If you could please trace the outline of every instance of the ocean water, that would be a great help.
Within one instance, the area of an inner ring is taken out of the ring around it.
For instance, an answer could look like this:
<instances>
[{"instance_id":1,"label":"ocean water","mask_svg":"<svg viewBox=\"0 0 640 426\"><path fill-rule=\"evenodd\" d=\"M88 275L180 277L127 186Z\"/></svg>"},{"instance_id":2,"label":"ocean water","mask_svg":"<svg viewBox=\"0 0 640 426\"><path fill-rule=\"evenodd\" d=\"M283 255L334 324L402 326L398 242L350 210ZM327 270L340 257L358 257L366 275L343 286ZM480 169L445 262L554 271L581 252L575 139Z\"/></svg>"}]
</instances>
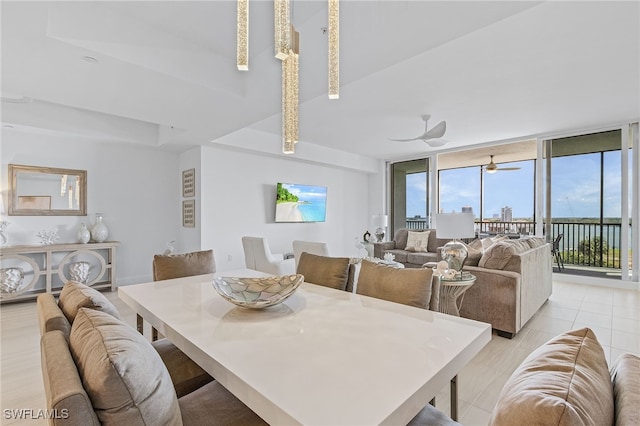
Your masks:
<instances>
[{"instance_id":1,"label":"ocean water","mask_svg":"<svg viewBox=\"0 0 640 426\"><path fill-rule=\"evenodd\" d=\"M326 201L319 199L310 200L310 204L299 204L297 207L301 214L305 222L324 222L326 219Z\"/></svg>"}]
</instances>

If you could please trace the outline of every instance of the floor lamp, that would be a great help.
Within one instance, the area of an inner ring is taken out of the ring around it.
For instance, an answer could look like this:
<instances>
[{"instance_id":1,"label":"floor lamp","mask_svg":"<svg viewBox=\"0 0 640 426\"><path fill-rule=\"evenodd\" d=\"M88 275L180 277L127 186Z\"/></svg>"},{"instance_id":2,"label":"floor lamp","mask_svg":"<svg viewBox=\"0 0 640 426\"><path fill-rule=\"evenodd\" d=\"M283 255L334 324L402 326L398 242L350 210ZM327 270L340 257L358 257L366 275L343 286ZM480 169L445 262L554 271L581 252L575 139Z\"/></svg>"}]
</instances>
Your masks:
<instances>
[{"instance_id":1,"label":"floor lamp","mask_svg":"<svg viewBox=\"0 0 640 426\"><path fill-rule=\"evenodd\" d=\"M443 213L436 215L436 233L438 238L449 239L453 240L444 245L441 250L441 256L443 260L447 262L449 269L456 270L458 275L461 271L468 254L465 244L460 241L455 241L458 239L475 237L474 222L474 217L473 213Z\"/></svg>"}]
</instances>

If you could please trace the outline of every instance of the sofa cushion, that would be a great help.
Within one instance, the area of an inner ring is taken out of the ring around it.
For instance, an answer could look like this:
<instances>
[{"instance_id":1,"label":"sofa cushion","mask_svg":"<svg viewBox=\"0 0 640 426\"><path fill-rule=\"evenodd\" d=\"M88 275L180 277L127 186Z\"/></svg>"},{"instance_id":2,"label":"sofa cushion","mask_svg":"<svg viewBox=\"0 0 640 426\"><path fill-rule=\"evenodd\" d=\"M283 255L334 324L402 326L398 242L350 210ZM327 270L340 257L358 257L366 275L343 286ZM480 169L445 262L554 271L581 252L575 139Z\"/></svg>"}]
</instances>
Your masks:
<instances>
[{"instance_id":1,"label":"sofa cushion","mask_svg":"<svg viewBox=\"0 0 640 426\"><path fill-rule=\"evenodd\" d=\"M439 256L435 253L429 253L419 252L415 253L411 252L407 254L407 263L412 264L419 265L423 265L428 262L437 262Z\"/></svg>"},{"instance_id":2,"label":"sofa cushion","mask_svg":"<svg viewBox=\"0 0 640 426\"><path fill-rule=\"evenodd\" d=\"M545 244L546 244L546 240L544 238L534 237L526 237L521 239L525 241L529 244L530 248L536 248Z\"/></svg>"},{"instance_id":3,"label":"sofa cushion","mask_svg":"<svg viewBox=\"0 0 640 426\"><path fill-rule=\"evenodd\" d=\"M490 246L484 253L478 262L478 266L484 268L502 270L507 264L513 255L516 254L516 249L513 245L506 242L499 242Z\"/></svg>"},{"instance_id":4,"label":"sofa cushion","mask_svg":"<svg viewBox=\"0 0 640 426\"><path fill-rule=\"evenodd\" d=\"M311 283L341 290L346 290L349 274L349 258L345 257L335 257L321 256L304 252L300 254L300 259L298 264L297 273L304 275L305 282Z\"/></svg>"},{"instance_id":5,"label":"sofa cushion","mask_svg":"<svg viewBox=\"0 0 640 426\"><path fill-rule=\"evenodd\" d=\"M473 245L471 244L465 244L468 253L464 265L474 266L478 266L478 265L483 253L482 254L481 243L479 248L477 243ZM479 241L478 239L474 241Z\"/></svg>"},{"instance_id":6,"label":"sofa cushion","mask_svg":"<svg viewBox=\"0 0 640 426\"><path fill-rule=\"evenodd\" d=\"M186 425L219 425L234 426L267 425L267 423L258 416L226 389L218 381L213 381L195 391L188 394L178 400L183 423Z\"/></svg>"},{"instance_id":7,"label":"sofa cushion","mask_svg":"<svg viewBox=\"0 0 640 426\"><path fill-rule=\"evenodd\" d=\"M400 269L365 261L363 261L360 270L356 293L403 304L427 309L431 298L431 284L433 271L429 268L422 268Z\"/></svg>"},{"instance_id":8,"label":"sofa cushion","mask_svg":"<svg viewBox=\"0 0 640 426\"><path fill-rule=\"evenodd\" d=\"M84 284L73 281L69 281L62 288L59 298L58 305L70 323L73 323L77 313L80 308L87 308L105 312L119 319L119 313L113 304L100 292Z\"/></svg>"},{"instance_id":9,"label":"sofa cushion","mask_svg":"<svg viewBox=\"0 0 640 426\"><path fill-rule=\"evenodd\" d=\"M629 353L625 353L618 358L611 369L611 376L613 384L615 415L615 425L640 425L640 357Z\"/></svg>"},{"instance_id":10,"label":"sofa cushion","mask_svg":"<svg viewBox=\"0 0 640 426\"><path fill-rule=\"evenodd\" d=\"M527 240L528 239L511 239L509 240L505 240L504 243L511 245L515 250L516 255L517 254L522 253L531 249L531 246Z\"/></svg>"},{"instance_id":11,"label":"sofa cushion","mask_svg":"<svg viewBox=\"0 0 640 426\"><path fill-rule=\"evenodd\" d=\"M178 425L182 424L180 411L175 391L168 372L158 354L147 340L132 327L104 312L81 308L78 312L72 326L70 341L70 349L85 389L91 400L95 411L100 421L104 424L134 425L139 424L155 425L166 424Z\"/></svg>"},{"instance_id":12,"label":"sofa cushion","mask_svg":"<svg viewBox=\"0 0 640 426\"><path fill-rule=\"evenodd\" d=\"M559 425L612 425L614 421L613 391L605 355L593 332L588 327L559 335L532 352L514 372L504 385L494 409L490 423L492 425L540 424Z\"/></svg>"},{"instance_id":13,"label":"sofa cushion","mask_svg":"<svg viewBox=\"0 0 640 426\"><path fill-rule=\"evenodd\" d=\"M214 255L212 250L201 251L182 254L170 255L155 255L153 261L153 273L155 281L171 279L197 275L207 274L215 272L215 262Z\"/></svg>"},{"instance_id":14,"label":"sofa cushion","mask_svg":"<svg viewBox=\"0 0 640 426\"><path fill-rule=\"evenodd\" d=\"M428 247L428 251L431 252L436 253L440 251L441 247L447 243L452 240L451 239L447 239L437 238L436 232L435 230L431 232L429 239Z\"/></svg>"},{"instance_id":15,"label":"sofa cushion","mask_svg":"<svg viewBox=\"0 0 640 426\"><path fill-rule=\"evenodd\" d=\"M404 250L415 252L427 252L428 243L429 239L430 231L425 231L419 232L409 231L408 233L406 246Z\"/></svg>"}]
</instances>

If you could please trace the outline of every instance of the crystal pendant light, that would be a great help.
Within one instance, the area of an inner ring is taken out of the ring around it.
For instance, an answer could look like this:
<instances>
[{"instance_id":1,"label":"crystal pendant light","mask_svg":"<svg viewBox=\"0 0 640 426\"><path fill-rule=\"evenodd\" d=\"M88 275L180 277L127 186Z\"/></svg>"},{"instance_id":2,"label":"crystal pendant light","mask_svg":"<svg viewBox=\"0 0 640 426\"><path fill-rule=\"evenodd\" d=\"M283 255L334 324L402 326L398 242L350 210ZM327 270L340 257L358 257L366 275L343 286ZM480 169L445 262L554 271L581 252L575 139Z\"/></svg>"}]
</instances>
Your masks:
<instances>
[{"instance_id":1,"label":"crystal pendant light","mask_svg":"<svg viewBox=\"0 0 640 426\"><path fill-rule=\"evenodd\" d=\"M291 45L291 40L289 8L289 0L274 0L274 26L275 48L275 57L283 61L288 56Z\"/></svg>"},{"instance_id":2,"label":"crystal pendant light","mask_svg":"<svg viewBox=\"0 0 640 426\"><path fill-rule=\"evenodd\" d=\"M283 153L287 154L291 154L295 152L294 145L299 141L299 113L298 109L299 101L299 34L291 25L291 37L292 45L289 51L286 59L282 61L282 103Z\"/></svg>"},{"instance_id":3,"label":"crystal pendant light","mask_svg":"<svg viewBox=\"0 0 640 426\"><path fill-rule=\"evenodd\" d=\"M328 0L328 57L329 63L328 78L329 88L328 95L329 99L339 99L339 0Z\"/></svg>"},{"instance_id":4,"label":"crystal pendant light","mask_svg":"<svg viewBox=\"0 0 640 426\"><path fill-rule=\"evenodd\" d=\"M249 25L249 7L248 0L237 0L237 69L243 71L248 71L248 45L249 41L248 37Z\"/></svg>"}]
</instances>

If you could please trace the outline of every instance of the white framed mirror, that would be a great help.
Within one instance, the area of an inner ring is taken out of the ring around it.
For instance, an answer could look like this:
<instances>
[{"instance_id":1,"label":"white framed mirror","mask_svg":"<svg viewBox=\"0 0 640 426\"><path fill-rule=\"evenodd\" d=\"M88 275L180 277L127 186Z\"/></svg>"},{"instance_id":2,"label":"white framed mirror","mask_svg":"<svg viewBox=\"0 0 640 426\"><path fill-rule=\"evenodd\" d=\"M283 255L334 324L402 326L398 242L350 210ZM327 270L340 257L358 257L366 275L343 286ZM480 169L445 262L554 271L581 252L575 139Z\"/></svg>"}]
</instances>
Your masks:
<instances>
[{"instance_id":1,"label":"white framed mirror","mask_svg":"<svg viewBox=\"0 0 640 426\"><path fill-rule=\"evenodd\" d=\"M9 164L8 169L10 186L9 197L9 207L8 212L10 216L58 216L69 215L86 216L86 204L87 174L86 170L80 170Z\"/></svg>"}]
</instances>

